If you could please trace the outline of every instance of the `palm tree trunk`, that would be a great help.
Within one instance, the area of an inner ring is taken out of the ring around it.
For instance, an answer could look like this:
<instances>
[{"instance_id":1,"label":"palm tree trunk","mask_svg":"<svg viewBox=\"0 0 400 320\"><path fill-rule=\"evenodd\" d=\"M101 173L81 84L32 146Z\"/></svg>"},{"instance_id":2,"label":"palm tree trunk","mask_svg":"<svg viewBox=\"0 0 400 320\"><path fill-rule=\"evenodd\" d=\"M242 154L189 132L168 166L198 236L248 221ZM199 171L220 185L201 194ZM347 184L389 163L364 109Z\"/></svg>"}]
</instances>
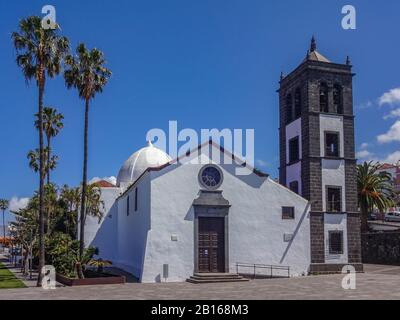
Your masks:
<instances>
[{"instance_id":1,"label":"palm tree trunk","mask_svg":"<svg viewBox=\"0 0 400 320\"><path fill-rule=\"evenodd\" d=\"M42 278L41 270L45 264L45 260L44 227L44 161L43 134L43 100L45 84L44 73L44 68L41 72L42 77L42 81L39 81L39 148L40 152L39 171L40 182L39 187L39 270L39 274L37 284L38 288L41 286Z\"/></svg>"},{"instance_id":2,"label":"palm tree trunk","mask_svg":"<svg viewBox=\"0 0 400 320\"><path fill-rule=\"evenodd\" d=\"M51 140L50 136L47 136L47 147L48 151L47 160L47 183L49 186L50 182L50 165L51 153L50 144Z\"/></svg>"},{"instance_id":3,"label":"palm tree trunk","mask_svg":"<svg viewBox=\"0 0 400 320\"><path fill-rule=\"evenodd\" d=\"M90 100L86 99L85 104L85 114L84 137L84 156L83 169L82 192L81 199L80 222L80 258L82 257L84 249L84 239L85 217L85 208L87 185L87 172L88 150L88 141L89 109L89 101Z\"/></svg>"},{"instance_id":4,"label":"palm tree trunk","mask_svg":"<svg viewBox=\"0 0 400 320\"><path fill-rule=\"evenodd\" d=\"M79 261L77 264L76 262L76 271L79 279L84 279L85 277L83 271L82 265Z\"/></svg>"},{"instance_id":5,"label":"palm tree trunk","mask_svg":"<svg viewBox=\"0 0 400 320\"><path fill-rule=\"evenodd\" d=\"M46 171L47 179L47 184L49 187L50 183L50 157L51 153L50 146L50 139L52 139L48 136L46 136L47 142L47 148L48 152L46 161L47 165ZM46 211L47 216L46 227L46 233L49 234L50 234L50 208L48 207Z\"/></svg>"}]
</instances>

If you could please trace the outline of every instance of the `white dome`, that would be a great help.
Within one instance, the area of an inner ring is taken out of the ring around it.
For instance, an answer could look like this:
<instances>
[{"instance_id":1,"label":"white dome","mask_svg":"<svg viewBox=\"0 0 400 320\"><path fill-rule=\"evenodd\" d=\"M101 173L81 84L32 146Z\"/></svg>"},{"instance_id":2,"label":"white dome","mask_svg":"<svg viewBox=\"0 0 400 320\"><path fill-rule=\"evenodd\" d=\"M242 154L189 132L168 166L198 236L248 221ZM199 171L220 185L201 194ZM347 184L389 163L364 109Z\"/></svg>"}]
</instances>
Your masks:
<instances>
[{"instance_id":1,"label":"white dome","mask_svg":"<svg viewBox=\"0 0 400 320\"><path fill-rule=\"evenodd\" d=\"M172 160L170 156L162 150L155 147L149 141L149 145L146 147L141 149L133 154L124 164L121 168L117 180L117 185L120 187L126 187L137 180L148 168L153 168L161 166L166 164Z\"/></svg>"}]
</instances>

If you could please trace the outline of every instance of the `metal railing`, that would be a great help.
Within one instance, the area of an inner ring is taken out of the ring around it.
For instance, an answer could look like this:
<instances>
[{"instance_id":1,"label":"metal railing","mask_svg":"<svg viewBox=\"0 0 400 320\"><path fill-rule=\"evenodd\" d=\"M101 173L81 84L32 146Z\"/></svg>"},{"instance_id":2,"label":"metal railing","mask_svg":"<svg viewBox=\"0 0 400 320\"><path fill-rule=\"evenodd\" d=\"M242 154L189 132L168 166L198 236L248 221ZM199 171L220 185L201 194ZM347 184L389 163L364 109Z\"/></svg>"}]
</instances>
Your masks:
<instances>
[{"instance_id":1,"label":"metal railing","mask_svg":"<svg viewBox=\"0 0 400 320\"><path fill-rule=\"evenodd\" d=\"M237 274L239 274L245 276L252 277L253 279L260 278L290 278L290 267L288 266L282 266L270 265L258 264L240 263L236 263L236 268ZM239 272L239 268L245 268L251 272ZM267 270L268 272L267 274L263 273L257 273L257 270ZM274 275L274 271L282 271L277 274Z\"/></svg>"}]
</instances>

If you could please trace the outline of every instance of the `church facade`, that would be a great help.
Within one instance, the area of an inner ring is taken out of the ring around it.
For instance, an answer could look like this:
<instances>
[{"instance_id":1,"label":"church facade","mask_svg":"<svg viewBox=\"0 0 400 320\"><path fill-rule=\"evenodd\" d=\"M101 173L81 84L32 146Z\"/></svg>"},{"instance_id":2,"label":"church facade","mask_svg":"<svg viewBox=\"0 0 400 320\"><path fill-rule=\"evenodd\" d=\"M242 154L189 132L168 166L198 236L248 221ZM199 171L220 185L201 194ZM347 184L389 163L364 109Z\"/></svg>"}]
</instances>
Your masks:
<instances>
[{"instance_id":1,"label":"church facade","mask_svg":"<svg viewBox=\"0 0 400 320\"><path fill-rule=\"evenodd\" d=\"M350 64L333 64L317 52L314 41L307 57L297 69L286 77L280 77L280 183L248 165L214 142L207 142L177 159L172 159L164 152L151 144L133 154L120 169L116 185L103 185L101 189L106 211L102 220L87 218L85 237L86 245L98 246L101 258L111 260L115 266L135 275L142 282L184 281L194 274L252 273L252 270L238 269L237 264L258 264L290 267L290 276L300 276L315 272L340 271L343 265L352 264L358 271L362 269L360 253L360 222L357 205L354 146L354 120L352 108L352 76ZM247 175L236 175L237 168L249 170Z\"/></svg>"}]
</instances>

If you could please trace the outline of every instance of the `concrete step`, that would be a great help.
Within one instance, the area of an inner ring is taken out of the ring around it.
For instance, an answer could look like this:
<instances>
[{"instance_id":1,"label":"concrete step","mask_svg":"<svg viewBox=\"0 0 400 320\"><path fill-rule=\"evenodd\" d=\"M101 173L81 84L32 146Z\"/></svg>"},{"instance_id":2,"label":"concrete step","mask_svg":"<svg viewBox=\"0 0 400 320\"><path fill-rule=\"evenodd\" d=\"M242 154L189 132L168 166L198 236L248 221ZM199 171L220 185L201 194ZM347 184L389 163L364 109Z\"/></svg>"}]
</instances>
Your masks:
<instances>
[{"instance_id":1,"label":"concrete step","mask_svg":"<svg viewBox=\"0 0 400 320\"><path fill-rule=\"evenodd\" d=\"M198 284L203 283L213 283L232 282L244 282L249 281L248 279L244 278L237 274L219 273L196 273L188 279L187 278L187 282Z\"/></svg>"},{"instance_id":2,"label":"concrete step","mask_svg":"<svg viewBox=\"0 0 400 320\"><path fill-rule=\"evenodd\" d=\"M229 277L234 278L241 277L240 275L231 273L194 273L193 277L208 278L220 278L220 277L224 278Z\"/></svg>"},{"instance_id":3,"label":"concrete step","mask_svg":"<svg viewBox=\"0 0 400 320\"><path fill-rule=\"evenodd\" d=\"M244 278L238 279L204 279L200 280L191 278L186 280L188 281L187 282L195 284L200 284L215 283L219 283L236 282L248 282L249 280Z\"/></svg>"}]
</instances>

